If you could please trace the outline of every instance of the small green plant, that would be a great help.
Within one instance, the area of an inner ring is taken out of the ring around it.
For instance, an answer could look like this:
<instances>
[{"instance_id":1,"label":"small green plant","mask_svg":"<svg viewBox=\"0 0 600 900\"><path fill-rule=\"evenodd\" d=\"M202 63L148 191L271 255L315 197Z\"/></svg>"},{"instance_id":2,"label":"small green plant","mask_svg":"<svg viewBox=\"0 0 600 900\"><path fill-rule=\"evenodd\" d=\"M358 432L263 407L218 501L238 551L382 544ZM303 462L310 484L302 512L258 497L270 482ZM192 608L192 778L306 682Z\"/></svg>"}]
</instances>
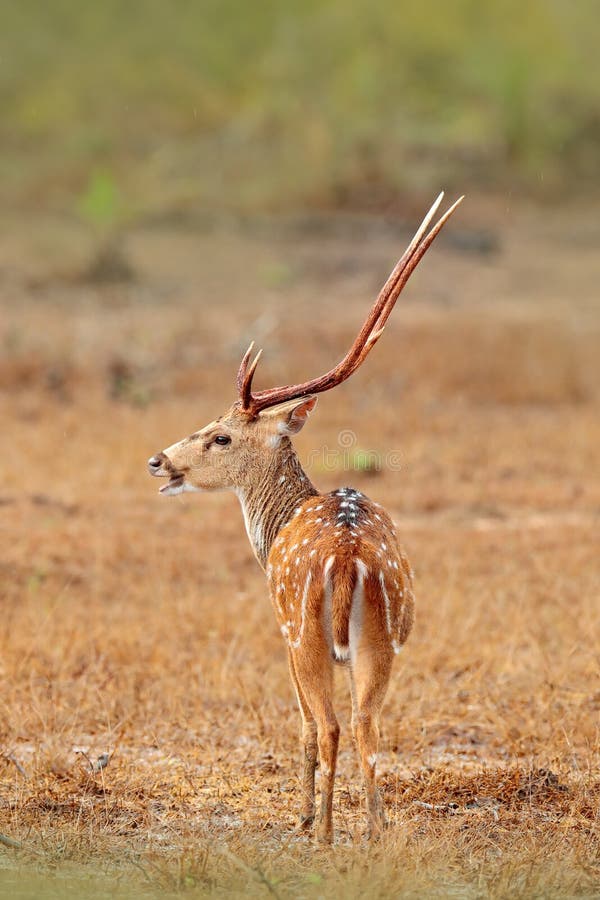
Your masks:
<instances>
[{"instance_id":1,"label":"small green plant","mask_svg":"<svg viewBox=\"0 0 600 900\"><path fill-rule=\"evenodd\" d=\"M363 450L357 448L351 454L351 467L353 471L371 475L378 475L381 471L381 460L379 454L375 453L371 451Z\"/></svg>"},{"instance_id":2,"label":"small green plant","mask_svg":"<svg viewBox=\"0 0 600 900\"><path fill-rule=\"evenodd\" d=\"M133 270L125 255L122 244L124 223L126 218L125 207L115 178L108 169L97 169L92 172L78 202L79 213L94 233L96 247L90 264L85 273L85 279L97 282L119 282L133 280Z\"/></svg>"},{"instance_id":3,"label":"small green plant","mask_svg":"<svg viewBox=\"0 0 600 900\"><path fill-rule=\"evenodd\" d=\"M92 173L79 199L79 210L82 217L100 233L114 231L119 225L123 207L119 189L115 179L111 172L106 169L98 169Z\"/></svg>"}]
</instances>

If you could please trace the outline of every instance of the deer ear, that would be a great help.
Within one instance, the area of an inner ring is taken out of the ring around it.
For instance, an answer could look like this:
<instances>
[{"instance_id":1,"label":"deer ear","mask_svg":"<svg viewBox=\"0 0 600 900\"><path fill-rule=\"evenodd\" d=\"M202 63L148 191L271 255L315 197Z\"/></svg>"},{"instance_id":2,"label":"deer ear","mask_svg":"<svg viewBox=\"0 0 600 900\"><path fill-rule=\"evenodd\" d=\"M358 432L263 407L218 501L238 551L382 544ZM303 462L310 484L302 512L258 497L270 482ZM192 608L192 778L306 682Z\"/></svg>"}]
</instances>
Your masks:
<instances>
[{"instance_id":1,"label":"deer ear","mask_svg":"<svg viewBox=\"0 0 600 900\"><path fill-rule=\"evenodd\" d=\"M265 409L259 413L259 418L265 421L271 422L275 425L277 433L282 436L288 436L298 433L302 428L317 402L317 396L309 395L300 399L296 399Z\"/></svg>"}]
</instances>

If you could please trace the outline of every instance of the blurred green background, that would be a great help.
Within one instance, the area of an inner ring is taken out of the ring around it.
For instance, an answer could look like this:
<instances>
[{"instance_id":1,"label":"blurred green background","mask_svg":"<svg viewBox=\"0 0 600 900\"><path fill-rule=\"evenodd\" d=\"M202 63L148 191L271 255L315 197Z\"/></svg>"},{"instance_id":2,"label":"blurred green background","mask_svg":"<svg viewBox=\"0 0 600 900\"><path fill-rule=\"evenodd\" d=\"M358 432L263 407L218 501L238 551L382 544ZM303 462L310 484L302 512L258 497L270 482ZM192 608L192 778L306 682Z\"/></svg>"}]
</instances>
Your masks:
<instances>
[{"instance_id":1,"label":"blurred green background","mask_svg":"<svg viewBox=\"0 0 600 900\"><path fill-rule=\"evenodd\" d=\"M408 191L445 187L490 190L513 188L539 196L561 197L593 188L600 144L600 62L597 0L425 0L419 3L331 0L241 2L237 0L138 0L85 3L80 0L29 0L3 4L0 49L1 198L4 208L92 209L91 218L122 216L137 216L184 208L254 211L304 207L386 209Z\"/></svg>"}]
</instances>

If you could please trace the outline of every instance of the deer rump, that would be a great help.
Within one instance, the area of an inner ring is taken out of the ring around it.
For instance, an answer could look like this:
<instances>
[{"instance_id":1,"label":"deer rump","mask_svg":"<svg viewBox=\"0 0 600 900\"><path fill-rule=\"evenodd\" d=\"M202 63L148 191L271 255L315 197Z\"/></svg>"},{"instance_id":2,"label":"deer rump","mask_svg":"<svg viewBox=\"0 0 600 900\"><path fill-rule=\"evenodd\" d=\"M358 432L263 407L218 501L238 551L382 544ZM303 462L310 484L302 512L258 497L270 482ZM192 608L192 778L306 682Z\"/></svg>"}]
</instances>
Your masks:
<instances>
[{"instance_id":1,"label":"deer rump","mask_svg":"<svg viewBox=\"0 0 600 900\"><path fill-rule=\"evenodd\" d=\"M324 566L324 585L322 595L324 632L335 662L342 664L354 661L358 652L364 631L368 631L370 636L385 633L391 640L392 649L397 652L405 641L412 626L412 607L403 590L396 587L394 581L389 582L379 565L369 566L362 559L344 553L329 557Z\"/></svg>"}]
</instances>

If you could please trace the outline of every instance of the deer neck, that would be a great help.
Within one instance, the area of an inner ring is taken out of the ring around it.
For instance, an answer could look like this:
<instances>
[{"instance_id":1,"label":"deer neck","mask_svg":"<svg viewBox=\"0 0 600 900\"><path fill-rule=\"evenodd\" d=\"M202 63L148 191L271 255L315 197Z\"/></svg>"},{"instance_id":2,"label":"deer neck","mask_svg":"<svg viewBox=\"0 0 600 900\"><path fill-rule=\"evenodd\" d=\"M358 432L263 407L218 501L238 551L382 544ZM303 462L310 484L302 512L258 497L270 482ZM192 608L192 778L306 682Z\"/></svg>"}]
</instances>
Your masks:
<instances>
[{"instance_id":1,"label":"deer neck","mask_svg":"<svg viewBox=\"0 0 600 900\"><path fill-rule=\"evenodd\" d=\"M291 518L296 508L310 496L315 496L318 492L304 471L288 437L282 439L271 461L257 472L257 478L236 491L240 500L249 539L260 565L265 568L270 549L279 531Z\"/></svg>"}]
</instances>

